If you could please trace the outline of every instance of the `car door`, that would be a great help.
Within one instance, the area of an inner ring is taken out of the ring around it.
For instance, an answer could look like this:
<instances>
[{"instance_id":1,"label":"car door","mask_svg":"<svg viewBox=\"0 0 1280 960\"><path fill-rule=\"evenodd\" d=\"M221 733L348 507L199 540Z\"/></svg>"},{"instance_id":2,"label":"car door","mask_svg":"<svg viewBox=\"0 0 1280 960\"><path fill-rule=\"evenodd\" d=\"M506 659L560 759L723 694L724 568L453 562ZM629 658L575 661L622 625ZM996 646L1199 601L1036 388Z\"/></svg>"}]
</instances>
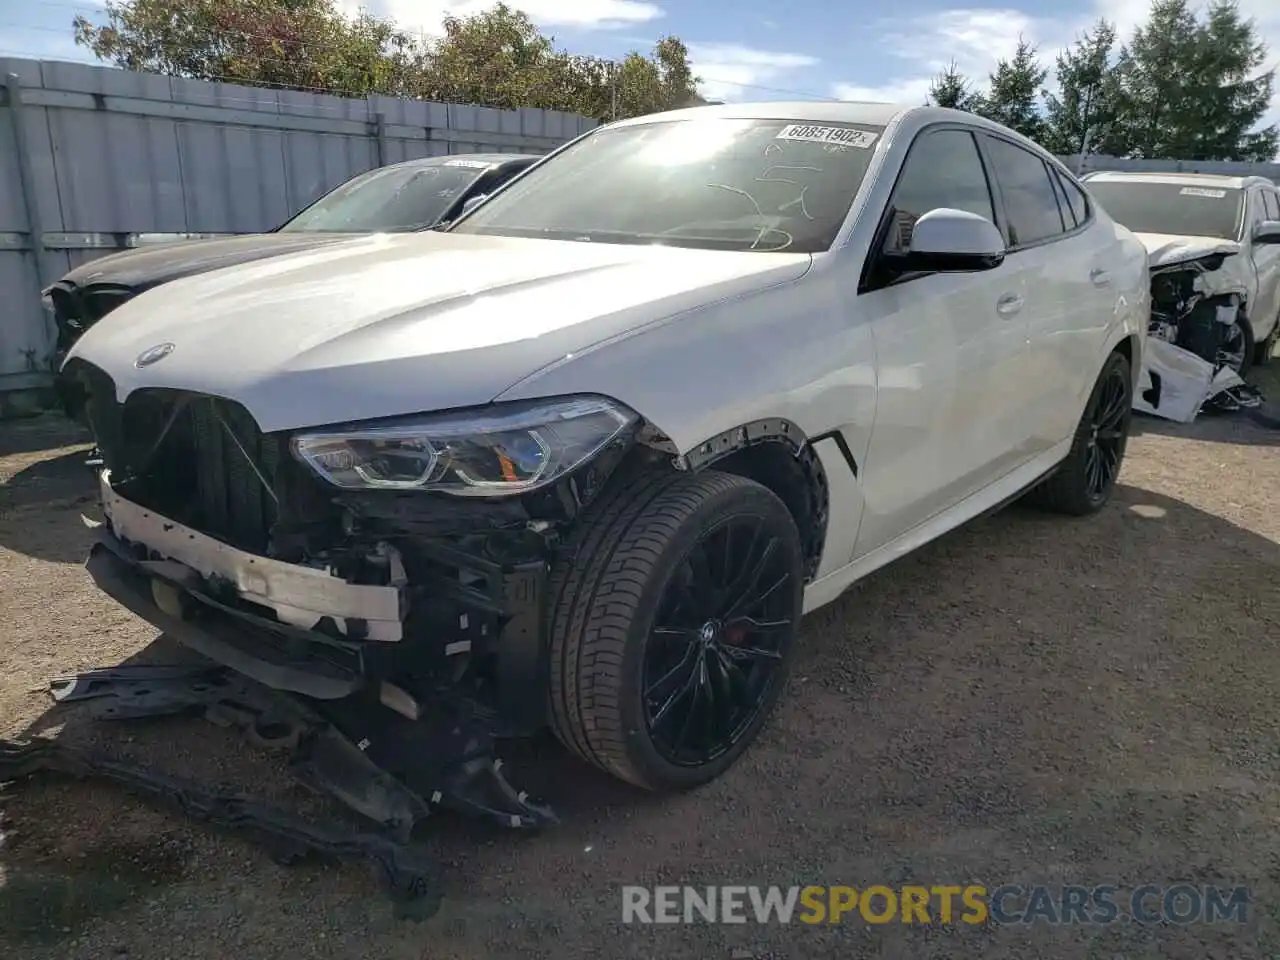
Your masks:
<instances>
[{"instance_id":1,"label":"car door","mask_svg":"<svg viewBox=\"0 0 1280 960\"><path fill-rule=\"evenodd\" d=\"M877 411L865 461L863 488L865 507L854 556L863 556L964 499L1011 468L1026 439L1018 434L1027 330L1021 307L1027 293L1015 267L1003 265L989 271L891 276L877 269L884 253L907 248L913 222L931 209L949 207L996 219L996 210L985 166L970 127L945 124L924 129L912 143L882 218L878 239L867 261L857 304L873 330L877 366Z\"/></svg>"},{"instance_id":2,"label":"car door","mask_svg":"<svg viewBox=\"0 0 1280 960\"><path fill-rule=\"evenodd\" d=\"M1078 423L1087 391L1092 387L1114 309L1115 288L1110 269L1117 261L1121 239L1116 231L1095 226L1086 198L1065 173L1026 146L993 134L983 134L982 142L1003 210L1008 253L1007 264L1025 292L1024 314L1028 338L1025 365L1018 375L1019 422L1004 424L1004 428L1022 437L1025 445L1017 452L1025 459L1038 455L1071 436Z\"/></svg>"},{"instance_id":3,"label":"car door","mask_svg":"<svg viewBox=\"0 0 1280 960\"><path fill-rule=\"evenodd\" d=\"M1255 337L1260 341L1268 336L1280 316L1280 245L1272 244L1251 245L1251 256L1257 272L1259 286L1255 308L1249 311ZM1280 221L1280 194L1274 189L1263 186L1256 189L1262 220Z\"/></svg>"}]
</instances>

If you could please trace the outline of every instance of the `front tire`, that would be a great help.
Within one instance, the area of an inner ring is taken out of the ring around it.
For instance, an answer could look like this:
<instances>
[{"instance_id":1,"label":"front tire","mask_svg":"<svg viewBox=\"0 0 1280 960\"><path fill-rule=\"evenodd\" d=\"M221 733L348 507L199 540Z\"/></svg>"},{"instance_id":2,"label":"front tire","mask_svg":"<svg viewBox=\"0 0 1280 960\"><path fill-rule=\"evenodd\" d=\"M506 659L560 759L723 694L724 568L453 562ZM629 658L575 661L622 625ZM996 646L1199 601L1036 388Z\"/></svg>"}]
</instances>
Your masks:
<instances>
[{"instance_id":1,"label":"front tire","mask_svg":"<svg viewBox=\"0 0 1280 960\"><path fill-rule=\"evenodd\" d=\"M1234 324L1228 328L1225 341L1217 353L1217 365L1226 366L1242 377L1249 372L1255 360L1257 351L1251 326L1247 320L1239 316Z\"/></svg>"},{"instance_id":2,"label":"front tire","mask_svg":"<svg viewBox=\"0 0 1280 960\"><path fill-rule=\"evenodd\" d=\"M802 608L803 562L799 531L783 502L762 484L734 475L712 471L698 474L648 473L623 484L594 504L551 575L549 712L556 737L583 759L625 781L653 791L685 790L711 781L730 767L757 736L785 683Z\"/></svg>"},{"instance_id":3,"label":"front tire","mask_svg":"<svg viewBox=\"0 0 1280 960\"><path fill-rule=\"evenodd\" d=\"M1276 346L1280 339L1280 317L1276 322L1267 337L1256 345L1253 360L1255 366L1267 365L1272 361Z\"/></svg>"},{"instance_id":4,"label":"front tire","mask_svg":"<svg viewBox=\"0 0 1280 960\"><path fill-rule=\"evenodd\" d=\"M1070 452L1054 473L1027 494L1028 504L1050 511L1067 515L1082 516L1097 512L1109 501L1121 468L1132 417L1132 380L1130 363L1123 354L1113 353L1104 364L1074 435Z\"/></svg>"}]
</instances>

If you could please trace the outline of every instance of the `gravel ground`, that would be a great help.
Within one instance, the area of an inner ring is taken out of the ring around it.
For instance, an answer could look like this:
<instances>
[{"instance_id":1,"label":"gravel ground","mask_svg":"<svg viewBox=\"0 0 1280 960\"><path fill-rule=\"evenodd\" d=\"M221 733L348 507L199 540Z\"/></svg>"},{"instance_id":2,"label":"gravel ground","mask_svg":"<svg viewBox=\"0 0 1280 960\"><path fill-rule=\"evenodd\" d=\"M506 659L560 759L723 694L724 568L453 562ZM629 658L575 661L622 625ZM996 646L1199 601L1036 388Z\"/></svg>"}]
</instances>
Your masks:
<instances>
[{"instance_id":1,"label":"gravel ground","mask_svg":"<svg viewBox=\"0 0 1280 960\"><path fill-rule=\"evenodd\" d=\"M695 794L661 799L639 795L577 764L545 740L512 751L513 777L561 811L564 825L538 836L515 836L443 814L423 825L422 840L446 865L446 900L439 915L423 925L396 919L364 868L315 862L283 868L249 843L160 813L110 787L47 778L12 785L0 799L0 957L351 958L864 957L1262 958L1280 956L1280 697L1280 499L1280 433L1234 418L1203 420L1186 428L1140 420L1115 501L1097 518L1072 522L1015 507L962 529L875 575L806 621L790 691L760 742L728 776ZM0 427L0 735L43 732L136 755L146 749L162 768L298 802L300 790L232 734L195 721L104 726L50 707L41 685L52 675L166 652L149 627L95 594L80 564L87 540L79 512L94 510L77 440L53 417ZM624 926L619 922L622 884L1070 884L1185 883L1251 886L1254 898L1247 924L980 927L832 925Z\"/></svg>"}]
</instances>

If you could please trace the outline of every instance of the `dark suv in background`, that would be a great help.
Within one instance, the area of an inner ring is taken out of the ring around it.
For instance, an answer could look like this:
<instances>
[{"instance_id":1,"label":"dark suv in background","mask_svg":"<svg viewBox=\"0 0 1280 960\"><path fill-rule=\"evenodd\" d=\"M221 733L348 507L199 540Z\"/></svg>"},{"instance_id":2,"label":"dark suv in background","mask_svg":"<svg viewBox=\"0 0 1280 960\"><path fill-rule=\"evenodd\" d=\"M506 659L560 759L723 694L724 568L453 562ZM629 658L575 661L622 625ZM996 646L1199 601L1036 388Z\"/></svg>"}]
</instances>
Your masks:
<instances>
[{"instance_id":1,"label":"dark suv in background","mask_svg":"<svg viewBox=\"0 0 1280 960\"><path fill-rule=\"evenodd\" d=\"M55 369L59 368L69 349L84 331L122 303L151 288L179 278L379 232L405 232L435 228L456 218L460 212L506 183L542 157L522 154L467 154L416 159L380 167L355 176L312 203L276 229L267 233L150 244L90 261L69 272L44 292L45 305L53 314L57 329ZM55 390L66 414L78 418L83 400L80 389L59 375L55 379Z\"/></svg>"}]
</instances>

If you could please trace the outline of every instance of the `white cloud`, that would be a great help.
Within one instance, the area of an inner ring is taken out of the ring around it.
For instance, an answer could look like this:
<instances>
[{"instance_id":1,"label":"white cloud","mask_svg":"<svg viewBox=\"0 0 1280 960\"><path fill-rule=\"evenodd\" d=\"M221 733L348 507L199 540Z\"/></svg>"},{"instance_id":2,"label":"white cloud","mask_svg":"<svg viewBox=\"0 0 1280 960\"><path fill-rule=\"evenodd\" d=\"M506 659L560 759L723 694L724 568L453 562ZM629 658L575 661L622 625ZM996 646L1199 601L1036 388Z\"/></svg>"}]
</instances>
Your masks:
<instances>
[{"instance_id":1,"label":"white cloud","mask_svg":"<svg viewBox=\"0 0 1280 960\"><path fill-rule=\"evenodd\" d=\"M914 20L910 33L902 30L895 22L885 21L880 37L884 47L902 61L902 69L879 83L836 83L831 94L841 99L861 99L911 103L922 103L933 77L951 62L977 86L983 86L998 60L1013 55L1020 35L1037 45L1042 64L1051 69L1057 54L1102 16L1116 24L1122 41L1147 20L1151 0L1096 0L1092 9L1073 16L1060 18L1035 17L1013 8L973 8L947 11L926 20ZM1280 4L1274 0L1238 0L1242 14L1254 18L1260 37L1269 47L1269 67L1280 61ZM1280 99L1278 95L1265 122L1280 122Z\"/></svg>"},{"instance_id":2,"label":"white cloud","mask_svg":"<svg viewBox=\"0 0 1280 960\"><path fill-rule=\"evenodd\" d=\"M1035 43L1045 26L1025 13L1013 9L976 8L945 11L925 21L916 21L910 34L893 25L880 34L883 46L903 62L904 71L880 84L837 83L833 88L833 95L841 99L912 103L923 103L933 77L954 61L958 70L977 85L982 84L999 59L1012 57L1021 35Z\"/></svg>"},{"instance_id":3,"label":"white cloud","mask_svg":"<svg viewBox=\"0 0 1280 960\"><path fill-rule=\"evenodd\" d=\"M730 43L689 43L689 57L694 73L702 78L700 93L708 99L729 101L736 100L769 99L761 93L784 92L772 89L776 83L785 86L786 75L791 71L816 65L819 61L814 57L803 54L761 50Z\"/></svg>"},{"instance_id":4,"label":"white cloud","mask_svg":"<svg viewBox=\"0 0 1280 960\"><path fill-rule=\"evenodd\" d=\"M663 8L646 0L515 0L508 5L525 13L540 27L566 27L584 30L612 29L650 22L664 16ZM392 19L403 28L439 36L444 18L449 15L468 16L486 11L496 5L497 0L339 0L340 6L351 14L364 7L376 16Z\"/></svg>"},{"instance_id":5,"label":"white cloud","mask_svg":"<svg viewBox=\"0 0 1280 960\"><path fill-rule=\"evenodd\" d=\"M931 76L923 75L892 82L881 86L866 86L848 83L833 84L832 95L839 100L852 101L894 103L920 105L925 103L931 83Z\"/></svg>"}]
</instances>

